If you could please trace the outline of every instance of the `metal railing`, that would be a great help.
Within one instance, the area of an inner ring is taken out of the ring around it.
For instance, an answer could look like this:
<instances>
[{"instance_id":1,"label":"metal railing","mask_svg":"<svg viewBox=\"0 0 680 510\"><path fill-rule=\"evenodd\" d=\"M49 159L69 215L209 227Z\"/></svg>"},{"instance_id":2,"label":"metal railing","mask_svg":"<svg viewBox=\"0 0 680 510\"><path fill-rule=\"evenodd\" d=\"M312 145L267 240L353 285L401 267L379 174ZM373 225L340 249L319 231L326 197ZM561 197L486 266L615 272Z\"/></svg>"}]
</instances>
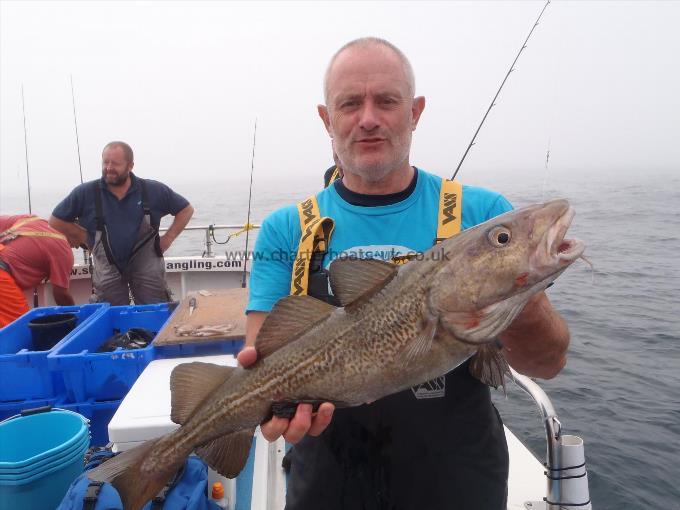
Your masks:
<instances>
[{"instance_id":1,"label":"metal railing","mask_svg":"<svg viewBox=\"0 0 680 510\"><path fill-rule=\"evenodd\" d=\"M510 368L515 383L532 398L537 405L544 421L546 440L546 451L545 474L547 481L546 497L540 502L525 502L525 508L533 510L543 509L548 510L575 509L591 510L583 441L580 437L562 434L562 425L558 418L552 403L548 396L536 382Z\"/></svg>"},{"instance_id":2,"label":"metal railing","mask_svg":"<svg viewBox=\"0 0 680 510\"><path fill-rule=\"evenodd\" d=\"M202 256L205 258L210 258L215 257L215 253L213 251L213 244L227 244L225 243L220 243L215 241L214 234L214 230L232 230L237 232L237 234L232 234L226 238L228 240L234 235L239 235L241 231L245 231L245 225L221 224L211 224L207 225L187 225L184 229L184 231L205 231L204 244L204 250ZM91 265L91 252L83 247L83 264L87 266ZM158 232L166 232L170 227L161 227ZM251 224L251 229L259 229L261 225Z\"/></svg>"},{"instance_id":3,"label":"metal railing","mask_svg":"<svg viewBox=\"0 0 680 510\"><path fill-rule=\"evenodd\" d=\"M221 224L211 224L207 225L187 225L183 231L196 231L201 230L205 231L204 246L203 257L214 257L213 244L225 244L216 242L214 236L214 231L219 230L230 230L237 231L237 233L229 235L228 240L234 235L238 235L242 232L245 232L245 225ZM253 229L259 229L261 225L252 224L249 226ZM158 230L164 232L168 230L168 227L163 227Z\"/></svg>"}]
</instances>

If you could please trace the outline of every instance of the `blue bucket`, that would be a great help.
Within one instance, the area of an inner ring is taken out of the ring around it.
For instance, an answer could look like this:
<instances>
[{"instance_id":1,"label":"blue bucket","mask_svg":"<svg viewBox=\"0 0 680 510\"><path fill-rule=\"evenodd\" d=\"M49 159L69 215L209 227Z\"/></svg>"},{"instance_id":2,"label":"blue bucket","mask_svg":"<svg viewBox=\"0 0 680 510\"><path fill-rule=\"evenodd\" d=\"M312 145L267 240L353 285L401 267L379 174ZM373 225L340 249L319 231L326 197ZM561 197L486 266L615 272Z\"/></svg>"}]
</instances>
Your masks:
<instances>
[{"instance_id":1,"label":"blue bucket","mask_svg":"<svg viewBox=\"0 0 680 510\"><path fill-rule=\"evenodd\" d=\"M74 412L62 410L53 410L48 412L12 417L0 423L0 470L5 471L29 466L41 460L52 458L80 441L88 432L88 422L84 417Z\"/></svg>"},{"instance_id":2,"label":"blue bucket","mask_svg":"<svg viewBox=\"0 0 680 510\"><path fill-rule=\"evenodd\" d=\"M74 455L80 455L89 448L90 442L90 437L86 433L80 441L69 448L62 453L51 458L44 459L31 466L8 470L10 469L0 471L0 481L19 480L30 477L50 469L64 462Z\"/></svg>"},{"instance_id":3,"label":"blue bucket","mask_svg":"<svg viewBox=\"0 0 680 510\"><path fill-rule=\"evenodd\" d=\"M85 454L90 444L85 442L78 450L68 455L55 460L55 462L29 474L16 476L4 475L0 476L0 502L4 501L2 498L2 486L17 486L35 482L39 480L55 473L64 467L72 465L79 468L76 472L75 476L71 478L71 482L83 471Z\"/></svg>"},{"instance_id":4,"label":"blue bucket","mask_svg":"<svg viewBox=\"0 0 680 510\"><path fill-rule=\"evenodd\" d=\"M56 508L72 482L84 470L83 457L89 445L88 421L82 416L69 411L59 410L53 410L46 412L10 418L0 423L0 501L2 508Z\"/></svg>"}]
</instances>

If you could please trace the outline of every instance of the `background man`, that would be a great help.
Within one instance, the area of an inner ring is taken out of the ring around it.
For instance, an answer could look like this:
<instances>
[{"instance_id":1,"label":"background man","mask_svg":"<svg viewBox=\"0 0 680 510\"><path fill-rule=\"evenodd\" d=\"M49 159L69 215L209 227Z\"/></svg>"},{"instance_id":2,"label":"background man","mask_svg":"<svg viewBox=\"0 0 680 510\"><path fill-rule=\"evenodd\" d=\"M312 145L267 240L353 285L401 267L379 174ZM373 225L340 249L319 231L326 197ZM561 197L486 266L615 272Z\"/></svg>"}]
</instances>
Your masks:
<instances>
[{"instance_id":1,"label":"background man","mask_svg":"<svg viewBox=\"0 0 680 510\"><path fill-rule=\"evenodd\" d=\"M508 456L501 419L491 402L489 389L470 375L467 362L436 381L385 398L371 404L333 412L333 405L325 402L314 415L309 404L300 404L292 421L277 417L262 425L263 434L271 441L282 435L292 444L286 509L435 509L465 508L502 510L506 507ZM425 97L414 97L415 82L411 66L400 50L384 40L368 38L347 43L332 59L325 76L325 103L317 109L329 134L343 171L343 178L316 195L321 216L330 216L336 222L328 254L347 254L396 250L397 254L426 251L437 236L437 216L442 179L409 165L411 137L425 106ZM296 253L301 232L297 209L294 205L277 211L264 220L255 249L265 256L254 263L251 275L246 344L252 346L261 326L275 302L289 292L293 261L267 257L267 253ZM554 377L564 365L570 335L562 318L555 312L544 293L538 294L500 337L506 358L514 368L532 377ZM462 228L468 228L512 209L501 195L481 188L462 187ZM248 346L239 355L239 362L248 367L258 354ZM326 268L331 261L327 255L323 263Z\"/></svg>"},{"instance_id":2,"label":"background man","mask_svg":"<svg viewBox=\"0 0 680 510\"><path fill-rule=\"evenodd\" d=\"M18 215L14 216L0 216L0 329L30 310L22 291L33 288L48 278L52 285L54 299L57 305L73 305L74 301L69 292L70 274L74 260L72 252L66 237L50 227L46 220L30 215Z\"/></svg>"},{"instance_id":3,"label":"background man","mask_svg":"<svg viewBox=\"0 0 680 510\"><path fill-rule=\"evenodd\" d=\"M132 148L124 142L114 141L105 146L102 155L102 175L101 179L82 184L74 189L54 210L50 219L51 226L90 248L94 261L93 283L96 300L118 305L129 304L130 293L137 305L169 301L170 296L165 279L164 253L189 222L194 210L187 200L165 185L157 181L140 178L133 174L134 158ZM164 235L159 236L158 229L161 218L169 213L175 217L169 229Z\"/></svg>"}]
</instances>

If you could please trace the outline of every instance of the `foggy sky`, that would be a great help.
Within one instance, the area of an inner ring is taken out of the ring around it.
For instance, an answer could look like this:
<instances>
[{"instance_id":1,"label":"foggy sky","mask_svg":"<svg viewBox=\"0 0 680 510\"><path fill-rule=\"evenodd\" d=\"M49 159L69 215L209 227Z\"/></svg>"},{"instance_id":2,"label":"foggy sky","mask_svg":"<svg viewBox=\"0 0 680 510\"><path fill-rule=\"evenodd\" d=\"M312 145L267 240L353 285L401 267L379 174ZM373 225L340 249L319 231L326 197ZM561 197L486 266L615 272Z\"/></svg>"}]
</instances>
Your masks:
<instances>
[{"instance_id":1,"label":"foggy sky","mask_svg":"<svg viewBox=\"0 0 680 510\"><path fill-rule=\"evenodd\" d=\"M255 170L260 183L319 176L331 164L330 143L315 108L322 100L322 76L330 56L346 41L368 35L383 37L400 47L411 60L416 76L416 92L428 101L414 138L411 162L440 175L450 176L544 2L340 2L320 3L148 2L0 2L0 213L7 198L26 192L26 169L21 91L24 86L29 167L33 191L67 191L80 182L70 81L73 76L82 168L85 181L99 177L101 148L110 140L125 140L135 149L135 172L173 184L199 179L221 184L249 179L254 121L258 122ZM511 175L541 179L549 147L551 172L584 175L594 172L680 171L679 32L680 2L551 2L491 113L463 167L464 181Z\"/></svg>"}]
</instances>

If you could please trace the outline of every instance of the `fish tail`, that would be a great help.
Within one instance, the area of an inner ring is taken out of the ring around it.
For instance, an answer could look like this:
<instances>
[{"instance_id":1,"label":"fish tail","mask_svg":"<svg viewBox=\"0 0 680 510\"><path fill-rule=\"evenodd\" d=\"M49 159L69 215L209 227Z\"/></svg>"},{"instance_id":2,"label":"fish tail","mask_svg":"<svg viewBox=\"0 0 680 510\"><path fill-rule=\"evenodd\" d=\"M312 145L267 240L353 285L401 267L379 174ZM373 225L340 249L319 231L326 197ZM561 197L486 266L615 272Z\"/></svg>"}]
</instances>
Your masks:
<instances>
[{"instance_id":1,"label":"fish tail","mask_svg":"<svg viewBox=\"0 0 680 510\"><path fill-rule=\"evenodd\" d=\"M89 480L111 483L116 489L122 501L124 510L140 510L145 503L156 496L172 478L182 465L184 461L183 457L170 465L164 465L159 469L152 471L143 468L144 461L163 438L145 442L141 445L121 453L111 458L87 473Z\"/></svg>"}]
</instances>

